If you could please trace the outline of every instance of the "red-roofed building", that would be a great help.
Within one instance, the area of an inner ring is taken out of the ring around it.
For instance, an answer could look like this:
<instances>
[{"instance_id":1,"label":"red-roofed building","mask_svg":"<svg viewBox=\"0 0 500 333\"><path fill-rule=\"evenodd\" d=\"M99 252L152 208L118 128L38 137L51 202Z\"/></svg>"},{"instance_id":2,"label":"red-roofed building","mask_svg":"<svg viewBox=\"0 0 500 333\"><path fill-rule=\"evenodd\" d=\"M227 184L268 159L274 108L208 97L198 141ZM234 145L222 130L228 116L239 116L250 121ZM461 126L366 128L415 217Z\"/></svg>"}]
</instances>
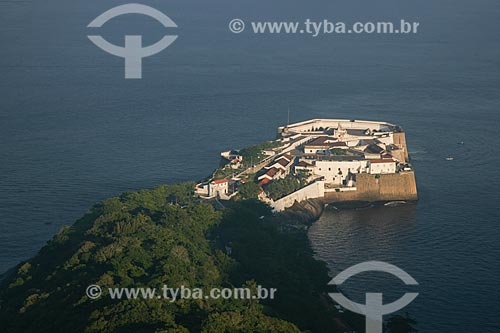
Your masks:
<instances>
[{"instance_id":1,"label":"red-roofed building","mask_svg":"<svg viewBox=\"0 0 500 333\"><path fill-rule=\"evenodd\" d=\"M220 195L227 195L228 193L229 187L229 183L227 179L221 179L219 180L214 180L210 182L206 183L197 184L196 187L196 193L200 195L210 197L214 197L219 194Z\"/></svg>"},{"instance_id":2,"label":"red-roofed building","mask_svg":"<svg viewBox=\"0 0 500 333\"><path fill-rule=\"evenodd\" d=\"M267 169L276 169L280 170L279 176L284 177L289 174L291 166L292 166L294 159L294 157L290 155L286 154L281 156L276 159L269 165L264 168Z\"/></svg>"},{"instance_id":3,"label":"red-roofed building","mask_svg":"<svg viewBox=\"0 0 500 333\"><path fill-rule=\"evenodd\" d=\"M369 173L372 174L387 174L396 173L396 162L392 159L374 159L369 161Z\"/></svg>"},{"instance_id":4,"label":"red-roofed building","mask_svg":"<svg viewBox=\"0 0 500 333\"><path fill-rule=\"evenodd\" d=\"M218 194L222 194L227 195L228 193L229 188L228 184L229 184L227 179L222 179L218 180L214 180L210 183L209 192L209 196L215 196Z\"/></svg>"},{"instance_id":5,"label":"red-roofed building","mask_svg":"<svg viewBox=\"0 0 500 333\"><path fill-rule=\"evenodd\" d=\"M325 136L321 136L310 142L304 145L304 153L309 154L326 154L329 150L333 148L345 149L349 148L345 142L338 141L338 139L334 137Z\"/></svg>"},{"instance_id":6,"label":"red-roofed building","mask_svg":"<svg viewBox=\"0 0 500 333\"><path fill-rule=\"evenodd\" d=\"M263 178L258 184L258 186L262 188L265 185L270 182L271 182L271 180L267 178Z\"/></svg>"},{"instance_id":7,"label":"red-roofed building","mask_svg":"<svg viewBox=\"0 0 500 333\"><path fill-rule=\"evenodd\" d=\"M218 185L225 184L223 183L228 183L228 180L226 179L221 179L219 180L213 180L212 183Z\"/></svg>"},{"instance_id":8,"label":"red-roofed building","mask_svg":"<svg viewBox=\"0 0 500 333\"><path fill-rule=\"evenodd\" d=\"M282 172L280 169L273 167L272 168L267 170L265 173L258 177L258 180L267 179L271 180L279 178Z\"/></svg>"},{"instance_id":9,"label":"red-roofed building","mask_svg":"<svg viewBox=\"0 0 500 333\"><path fill-rule=\"evenodd\" d=\"M313 168L314 170L314 165L311 164L304 161L301 161L294 166L295 172L300 171L307 171L312 172Z\"/></svg>"}]
</instances>

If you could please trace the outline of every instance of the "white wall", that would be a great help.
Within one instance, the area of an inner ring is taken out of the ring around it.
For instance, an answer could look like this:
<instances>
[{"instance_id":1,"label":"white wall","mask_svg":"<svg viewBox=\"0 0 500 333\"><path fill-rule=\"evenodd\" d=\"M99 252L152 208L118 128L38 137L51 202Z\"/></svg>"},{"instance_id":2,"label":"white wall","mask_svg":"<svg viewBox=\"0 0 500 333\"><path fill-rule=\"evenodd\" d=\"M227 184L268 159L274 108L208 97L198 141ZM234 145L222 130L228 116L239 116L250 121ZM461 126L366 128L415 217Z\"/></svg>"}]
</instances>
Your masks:
<instances>
[{"instance_id":1,"label":"white wall","mask_svg":"<svg viewBox=\"0 0 500 333\"><path fill-rule=\"evenodd\" d=\"M311 140L311 138L310 137L306 137L298 141L291 144L287 147L282 150L281 154L284 154L289 152L295 149L299 146Z\"/></svg>"},{"instance_id":2,"label":"white wall","mask_svg":"<svg viewBox=\"0 0 500 333\"><path fill-rule=\"evenodd\" d=\"M274 211L278 212L282 211L287 208L292 207L295 201L300 202L309 199L324 197L325 189L323 181L317 181L295 192L276 201L271 201L270 204Z\"/></svg>"},{"instance_id":3,"label":"white wall","mask_svg":"<svg viewBox=\"0 0 500 333\"><path fill-rule=\"evenodd\" d=\"M368 162L364 160L360 161L316 161L314 171L313 171L315 175L324 176L327 183L334 183L338 184L345 179L349 172L354 173L359 173L366 172L368 166ZM339 168L343 172L340 178L338 174Z\"/></svg>"},{"instance_id":4,"label":"white wall","mask_svg":"<svg viewBox=\"0 0 500 333\"><path fill-rule=\"evenodd\" d=\"M328 127L333 128L337 128L339 122L344 129L363 129L380 130L392 126L392 124L381 122L358 120L351 122L350 120L342 119L314 119L312 120L306 121L289 125L288 128L291 132L306 132L311 130L311 128L317 128L321 127L326 128ZM278 129L280 130L284 129L284 125Z\"/></svg>"},{"instance_id":5,"label":"white wall","mask_svg":"<svg viewBox=\"0 0 500 333\"><path fill-rule=\"evenodd\" d=\"M316 153L321 154L325 154L329 152L329 149L319 149L315 148L311 149L310 147L306 147L304 150L305 153L308 154L314 154Z\"/></svg>"},{"instance_id":6,"label":"white wall","mask_svg":"<svg viewBox=\"0 0 500 333\"><path fill-rule=\"evenodd\" d=\"M203 185L197 184L200 185L196 187L196 193L202 195L208 195L209 191L209 185L207 184Z\"/></svg>"},{"instance_id":7,"label":"white wall","mask_svg":"<svg viewBox=\"0 0 500 333\"><path fill-rule=\"evenodd\" d=\"M217 193L222 194L227 194L228 192L228 182L227 182L220 184L210 183L209 194L211 196L215 196Z\"/></svg>"},{"instance_id":8,"label":"white wall","mask_svg":"<svg viewBox=\"0 0 500 333\"><path fill-rule=\"evenodd\" d=\"M372 163L370 164L369 173L372 174L385 174L396 173L396 164L397 163L394 162L390 163Z\"/></svg>"}]
</instances>

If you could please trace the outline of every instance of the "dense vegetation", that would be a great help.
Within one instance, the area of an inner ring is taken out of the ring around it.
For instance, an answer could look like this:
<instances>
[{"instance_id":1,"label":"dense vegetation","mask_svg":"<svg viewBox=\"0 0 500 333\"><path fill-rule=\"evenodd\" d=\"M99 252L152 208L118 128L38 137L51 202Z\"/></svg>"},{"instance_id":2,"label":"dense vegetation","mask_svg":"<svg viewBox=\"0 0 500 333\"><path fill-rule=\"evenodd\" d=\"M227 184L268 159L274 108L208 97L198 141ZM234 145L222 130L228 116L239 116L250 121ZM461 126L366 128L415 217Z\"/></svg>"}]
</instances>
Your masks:
<instances>
[{"instance_id":1,"label":"dense vegetation","mask_svg":"<svg viewBox=\"0 0 500 333\"><path fill-rule=\"evenodd\" d=\"M280 147L282 143L278 141L265 141L263 143L248 147L241 150L240 153L243 158L241 165L237 168L232 169L231 164L227 164L227 160L221 159L223 163L213 174L213 179L220 179L233 177L246 169L255 165L259 163L267 157L269 156L264 153L264 150Z\"/></svg>"},{"instance_id":2,"label":"dense vegetation","mask_svg":"<svg viewBox=\"0 0 500 333\"><path fill-rule=\"evenodd\" d=\"M261 190L259 186L255 183L253 181L249 181L239 186L238 191L238 198L243 199L257 199L259 194Z\"/></svg>"},{"instance_id":3,"label":"dense vegetation","mask_svg":"<svg viewBox=\"0 0 500 333\"><path fill-rule=\"evenodd\" d=\"M243 171L244 171L244 169L241 165L239 168L232 169L230 164L228 164L215 170L213 174L213 178L219 180L217 179L231 178L237 175Z\"/></svg>"},{"instance_id":4,"label":"dense vegetation","mask_svg":"<svg viewBox=\"0 0 500 333\"><path fill-rule=\"evenodd\" d=\"M333 155L341 155L339 156L345 155L347 154L346 150L339 148L334 148L330 149L330 154Z\"/></svg>"},{"instance_id":5,"label":"dense vegetation","mask_svg":"<svg viewBox=\"0 0 500 333\"><path fill-rule=\"evenodd\" d=\"M296 332L310 330L314 332L333 332L332 316L320 296L328 281L327 271L324 265L314 259L305 234L279 232L269 207L257 201L238 201L222 211L217 211L210 205L197 203L193 196L193 184L182 184L124 194L98 204L72 226L64 228L32 259L20 265L3 280L0 292L0 325L2 332L192 332ZM260 285L278 290L276 299L268 301L215 299L166 301L157 299L113 300L106 296L107 287L159 287L166 284L175 288L181 285L208 290L213 287L250 286ZM89 284L98 284L104 289L104 296L95 300L89 299L84 292ZM232 248L229 256L226 247Z\"/></svg>"},{"instance_id":6,"label":"dense vegetation","mask_svg":"<svg viewBox=\"0 0 500 333\"><path fill-rule=\"evenodd\" d=\"M243 157L243 162L244 166L249 167L253 165L258 163L268 156L262 151L278 147L282 145L279 141L267 141L260 144L248 147L241 150L240 153Z\"/></svg>"},{"instance_id":7,"label":"dense vegetation","mask_svg":"<svg viewBox=\"0 0 500 333\"><path fill-rule=\"evenodd\" d=\"M307 185L306 177L300 175L296 176L292 175L289 175L284 178L276 180L269 184L265 189L266 194L271 198L275 200L279 199L294 192Z\"/></svg>"}]
</instances>

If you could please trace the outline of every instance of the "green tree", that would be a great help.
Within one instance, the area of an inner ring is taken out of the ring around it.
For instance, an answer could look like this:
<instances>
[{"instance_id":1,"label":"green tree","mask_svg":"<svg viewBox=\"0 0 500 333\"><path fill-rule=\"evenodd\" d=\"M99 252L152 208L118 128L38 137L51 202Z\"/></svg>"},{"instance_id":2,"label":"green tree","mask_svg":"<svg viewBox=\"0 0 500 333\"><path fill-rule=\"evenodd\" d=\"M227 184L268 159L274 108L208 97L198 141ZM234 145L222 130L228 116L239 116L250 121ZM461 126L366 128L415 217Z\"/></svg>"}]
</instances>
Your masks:
<instances>
[{"instance_id":1,"label":"green tree","mask_svg":"<svg viewBox=\"0 0 500 333\"><path fill-rule=\"evenodd\" d=\"M259 186L253 182L251 181L250 181L243 184L238 187L238 192L241 199L257 199L258 195L259 194L261 190Z\"/></svg>"},{"instance_id":2,"label":"green tree","mask_svg":"<svg viewBox=\"0 0 500 333\"><path fill-rule=\"evenodd\" d=\"M305 179L303 175L299 176L289 175L283 179L279 179L274 181L267 186L265 190L269 197L271 197L274 201L294 192L303 187L306 183Z\"/></svg>"},{"instance_id":3,"label":"green tree","mask_svg":"<svg viewBox=\"0 0 500 333\"><path fill-rule=\"evenodd\" d=\"M256 164L263 160L267 156L263 152L264 150L278 147L282 145L279 141L267 141L266 142L246 148L242 149L240 152L243 157L243 163L246 167L253 165L251 164Z\"/></svg>"}]
</instances>

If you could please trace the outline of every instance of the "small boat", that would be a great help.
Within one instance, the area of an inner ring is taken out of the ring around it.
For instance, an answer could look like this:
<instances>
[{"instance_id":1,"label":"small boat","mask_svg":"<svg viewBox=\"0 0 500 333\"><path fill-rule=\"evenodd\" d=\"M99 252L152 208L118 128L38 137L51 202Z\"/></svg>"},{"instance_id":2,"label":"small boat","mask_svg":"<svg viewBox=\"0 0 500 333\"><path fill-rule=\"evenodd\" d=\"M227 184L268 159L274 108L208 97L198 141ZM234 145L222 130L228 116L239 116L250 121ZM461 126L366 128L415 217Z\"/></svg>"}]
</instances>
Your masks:
<instances>
[{"instance_id":1,"label":"small boat","mask_svg":"<svg viewBox=\"0 0 500 333\"><path fill-rule=\"evenodd\" d=\"M457 143L460 145L464 145L464 143L465 142L461 141Z\"/></svg>"},{"instance_id":2,"label":"small boat","mask_svg":"<svg viewBox=\"0 0 500 333\"><path fill-rule=\"evenodd\" d=\"M447 157L445 158L447 161L451 161L455 159L452 157Z\"/></svg>"},{"instance_id":3,"label":"small boat","mask_svg":"<svg viewBox=\"0 0 500 333\"><path fill-rule=\"evenodd\" d=\"M384 206L396 206L404 204L406 204L406 201L391 201L386 203L385 202Z\"/></svg>"}]
</instances>

